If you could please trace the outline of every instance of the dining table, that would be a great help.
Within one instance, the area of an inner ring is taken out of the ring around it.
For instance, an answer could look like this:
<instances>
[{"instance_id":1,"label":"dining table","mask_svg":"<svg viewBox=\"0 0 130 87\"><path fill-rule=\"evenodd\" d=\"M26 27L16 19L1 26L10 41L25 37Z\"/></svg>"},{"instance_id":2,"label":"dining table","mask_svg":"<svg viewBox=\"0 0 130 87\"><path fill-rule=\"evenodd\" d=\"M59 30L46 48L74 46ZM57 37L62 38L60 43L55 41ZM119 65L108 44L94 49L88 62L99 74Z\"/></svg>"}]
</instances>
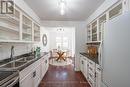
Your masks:
<instances>
[{"instance_id":1,"label":"dining table","mask_svg":"<svg viewBox=\"0 0 130 87\"><path fill-rule=\"evenodd\" d=\"M64 57L65 52L63 51L58 51L57 53L58 55L58 59L57 57L56 61L62 60L66 61L65 56Z\"/></svg>"}]
</instances>

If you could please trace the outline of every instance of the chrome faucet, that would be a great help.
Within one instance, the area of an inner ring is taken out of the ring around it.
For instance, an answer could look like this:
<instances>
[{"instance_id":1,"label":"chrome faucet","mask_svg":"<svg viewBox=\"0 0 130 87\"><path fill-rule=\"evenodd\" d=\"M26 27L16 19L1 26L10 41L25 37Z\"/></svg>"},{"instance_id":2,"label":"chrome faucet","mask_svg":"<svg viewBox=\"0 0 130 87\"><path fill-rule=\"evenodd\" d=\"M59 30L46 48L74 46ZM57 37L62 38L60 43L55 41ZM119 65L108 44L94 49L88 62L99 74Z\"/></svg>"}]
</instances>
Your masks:
<instances>
[{"instance_id":1,"label":"chrome faucet","mask_svg":"<svg viewBox=\"0 0 130 87\"><path fill-rule=\"evenodd\" d=\"M11 46L11 53L10 58L13 62L14 57L13 59L14 55L14 46Z\"/></svg>"}]
</instances>

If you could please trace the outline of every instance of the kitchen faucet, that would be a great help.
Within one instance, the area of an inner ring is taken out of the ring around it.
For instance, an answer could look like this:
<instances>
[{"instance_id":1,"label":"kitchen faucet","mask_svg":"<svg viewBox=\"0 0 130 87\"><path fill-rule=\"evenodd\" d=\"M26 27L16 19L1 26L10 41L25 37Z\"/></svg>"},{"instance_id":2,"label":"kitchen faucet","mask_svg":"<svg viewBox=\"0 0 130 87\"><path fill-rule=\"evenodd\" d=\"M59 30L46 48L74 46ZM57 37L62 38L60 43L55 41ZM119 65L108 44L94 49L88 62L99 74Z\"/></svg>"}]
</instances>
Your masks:
<instances>
[{"instance_id":1,"label":"kitchen faucet","mask_svg":"<svg viewBox=\"0 0 130 87\"><path fill-rule=\"evenodd\" d=\"M14 54L14 46L11 46L11 52L10 59L13 60Z\"/></svg>"}]
</instances>

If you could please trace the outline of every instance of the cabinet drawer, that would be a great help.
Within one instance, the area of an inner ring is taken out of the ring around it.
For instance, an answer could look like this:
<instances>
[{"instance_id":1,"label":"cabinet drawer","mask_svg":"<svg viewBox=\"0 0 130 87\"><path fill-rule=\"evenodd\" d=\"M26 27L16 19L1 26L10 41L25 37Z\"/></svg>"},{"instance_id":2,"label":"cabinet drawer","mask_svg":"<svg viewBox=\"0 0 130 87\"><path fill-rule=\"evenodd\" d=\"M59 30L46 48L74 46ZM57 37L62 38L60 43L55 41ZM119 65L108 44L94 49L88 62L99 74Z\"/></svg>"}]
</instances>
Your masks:
<instances>
[{"instance_id":1,"label":"cabinet drawer","mask_svg":"<svg viewBox=\"0 0 130 87\"><path fill-rule=\"evenodd\" d=\"M89 65L91 66L95 66L95 63L93 61L89 60Z\"/></svg>"},{"instance_id":2,"label":"cabinet drawer","mask_svg":"<svg viewBox=\"0 0 130 87\"><path fill-rule=\"evenodd\" d=\"M101 70L101 66L96 64L96 72L97 72L101 73L102 69Z\"/></svg>"},{"instance_id":3,"label":"cabinet drawer","mask_svg":"<svg viewBox=\"0 0 130 87\"><path fill-rule=\"evenodd\" d=\"M95 85L94 81L90 78L88 76L88 83L89 83L91 87L95 87Z\"/></svg>"},{"instance_id":4,"label":"cabinet drawer","mask_svg":"<svg viewBox=\"0 0 130 87\"><path fill-rule=\"evenodd\" d=\"M89 72L88 75L88 76L94 83L95 79L95 74Z\"/></svg>"},{"instance_id":5,"label":"cabinet drawer","mask_svg":"<svg viewBox=\"0 0 130 87\"><path fill-rule=\"evenodd\" d=\"M91 66L89 66L88 70L92 72L93 73L95 73L95 67Z\"/></svg>"},{"instance_id":6,"label":"cabinet drawer","mask_svg":"<svg viewBox=\"0 0 130 87\"><path fill-rule=\"evenodd\" d=\"M94 62L89 60L88 65L89 63L89 69L94 72L95 70L96 65L95 64Z\"/></svg>"}]
</instances>

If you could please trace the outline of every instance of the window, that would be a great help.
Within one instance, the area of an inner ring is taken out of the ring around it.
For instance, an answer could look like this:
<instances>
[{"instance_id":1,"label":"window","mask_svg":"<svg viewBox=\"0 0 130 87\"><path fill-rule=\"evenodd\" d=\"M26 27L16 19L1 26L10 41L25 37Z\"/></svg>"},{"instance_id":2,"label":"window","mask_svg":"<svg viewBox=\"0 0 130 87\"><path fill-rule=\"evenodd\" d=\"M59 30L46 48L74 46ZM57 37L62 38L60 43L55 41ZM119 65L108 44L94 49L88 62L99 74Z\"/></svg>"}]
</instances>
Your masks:
<instances>
[{"instance_id":1,"label":"window","mask_svg":"<svg viewBox=\"0 0 130 87\"><path fill-rule=\"evenodd\" d=\"M68 37L62 37L58 36L57 38L56 36L56 47L59 49L68 49L69 47L69 42Z\"/></svg>"}]
</instances>

